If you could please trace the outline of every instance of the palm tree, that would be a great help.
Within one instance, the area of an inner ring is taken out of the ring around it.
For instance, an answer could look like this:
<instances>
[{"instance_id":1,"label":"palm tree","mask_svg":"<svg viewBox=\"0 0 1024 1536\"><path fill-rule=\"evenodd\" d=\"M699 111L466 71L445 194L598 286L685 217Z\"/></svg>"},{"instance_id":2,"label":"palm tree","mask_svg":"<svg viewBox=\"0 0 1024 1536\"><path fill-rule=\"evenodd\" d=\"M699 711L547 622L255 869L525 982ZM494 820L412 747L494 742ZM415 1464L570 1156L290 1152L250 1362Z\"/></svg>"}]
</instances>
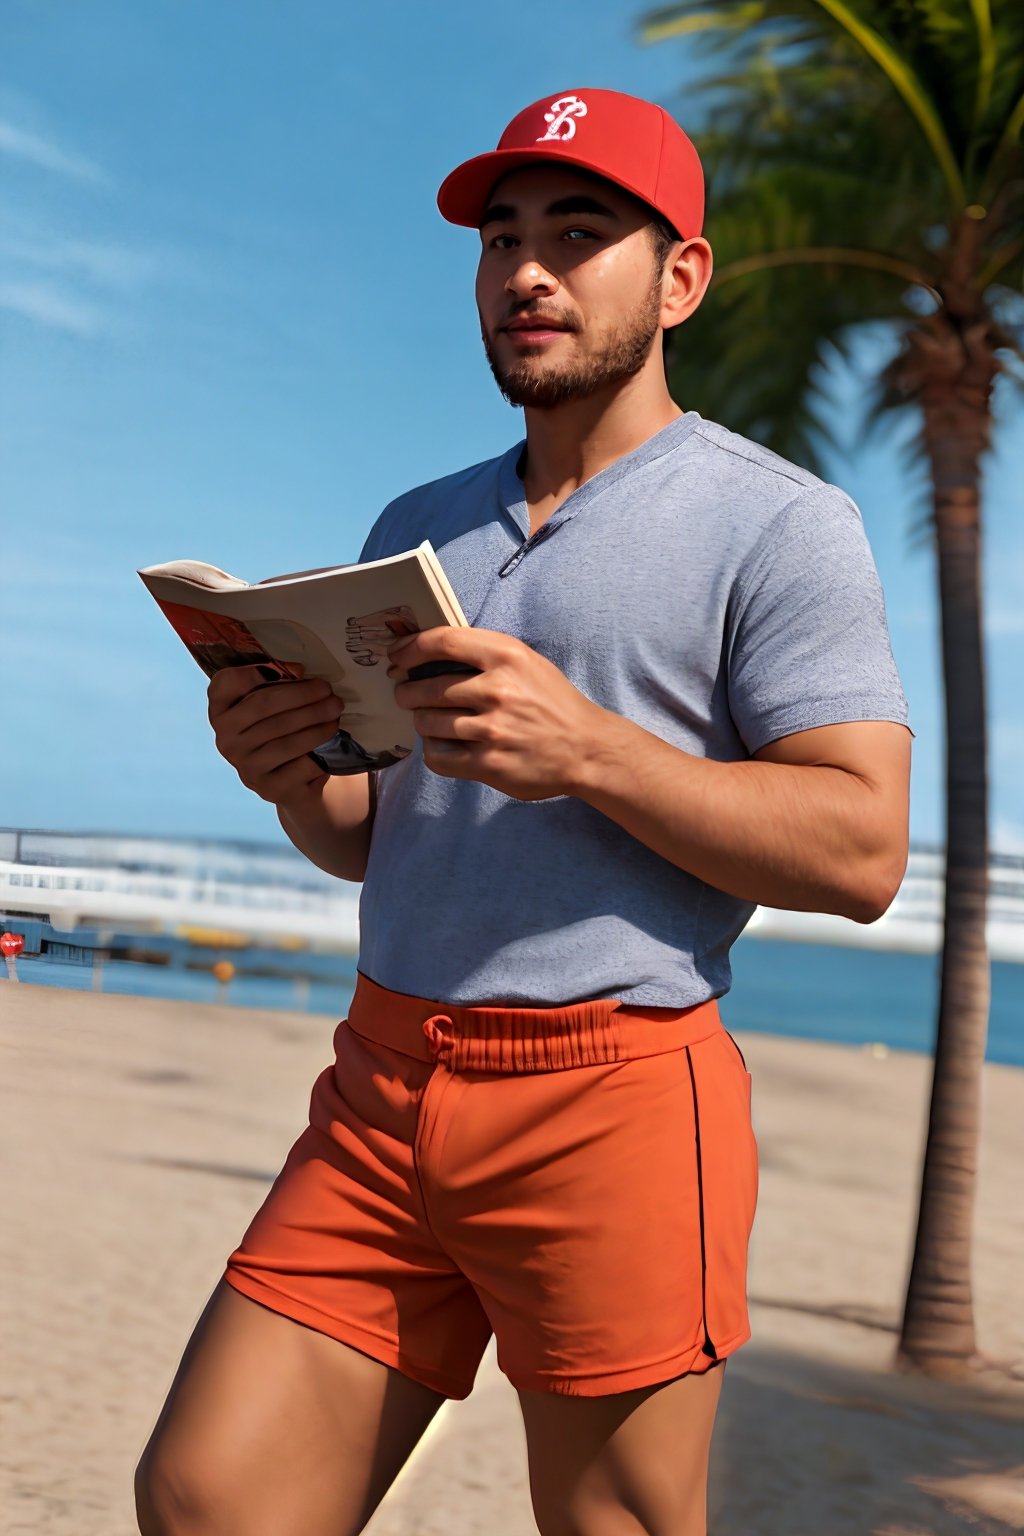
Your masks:
<instances>
[{"instance_id":1,"label":"palm tree","mask_svg":"<svg viewBox=\"0 0 1024 1536\"><path fill-rule=\"evenodd\" d=\"M709 177L707 236L716 255L715 275L699 310L673 337L666 361L676 397L699 398L702 411L826 478L815 442L830 436L817 414L825 362L867 333L891 341L890 360L864 382L862 436L912 412L911 462L928 492L912 532L935 548L940 596L946 744L946 868L940 1001L917 1230L895 1366L954 1377L991 1362L976 1347L970 1275L971 1237L990 980L985 927L988 855L986 711L980 592L981 458L990 445L996 391L1024 382L1022 266L1024 247L1024 7L1016 0L684 0L640 19L640 41L688 38L719 59L721 71L699 85L709 127L693 135ZM687 89L687 119L692 122L694 91Z\"/></svg>"}]
</instances>

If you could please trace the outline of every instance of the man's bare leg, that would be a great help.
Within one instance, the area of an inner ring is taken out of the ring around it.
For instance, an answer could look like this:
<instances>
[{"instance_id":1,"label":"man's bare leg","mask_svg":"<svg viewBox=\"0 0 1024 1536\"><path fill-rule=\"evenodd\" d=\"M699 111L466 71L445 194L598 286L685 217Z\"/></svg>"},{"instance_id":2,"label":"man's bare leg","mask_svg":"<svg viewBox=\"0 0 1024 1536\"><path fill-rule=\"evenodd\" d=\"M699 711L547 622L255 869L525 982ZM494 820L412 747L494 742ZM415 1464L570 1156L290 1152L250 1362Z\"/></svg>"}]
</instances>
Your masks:
<instances>
[{"instance_id":1,"label":"man's bare leg","mask_svg":"<svg viewBox=\"0 0 1024 1536\"><path fill-rule=\"evenodd\" d=\"M658 1385L599 1397L573 1397L542 1391L519 1391L528 1447L530 1484L535 1517L541 1536L706 1536L707 1478L712 1431L724 1374L724 1362L703 1373L692 1373Z\"/></svg>"},{"instance_id":2,"label":"man's bare leg","mask_svg":"<svg viewBox=\"0 0 1024 1536\"><path fill-rule=\"evenodd\" d=\"M136 1472L137 1509L141 1536L333 1536L356 1536L365 1526L445 1397L349 1346L292 1321L244 1297L222 1279L194 1330L165 1404Z\"/></svg>"}]
</instances>

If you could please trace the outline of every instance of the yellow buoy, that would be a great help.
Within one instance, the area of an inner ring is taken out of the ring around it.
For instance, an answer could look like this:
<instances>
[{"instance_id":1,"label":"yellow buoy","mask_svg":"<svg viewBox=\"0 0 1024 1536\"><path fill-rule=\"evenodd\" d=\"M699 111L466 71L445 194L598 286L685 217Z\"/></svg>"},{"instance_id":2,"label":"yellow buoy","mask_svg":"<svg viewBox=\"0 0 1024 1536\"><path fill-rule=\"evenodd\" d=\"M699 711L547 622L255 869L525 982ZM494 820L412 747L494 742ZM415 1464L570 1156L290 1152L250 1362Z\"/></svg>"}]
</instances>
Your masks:
<instances>
[{"instance_id":1,"label":"yellow buoy","mask_svg":"<svg viewBox=\"0 0 1024 1536\"><path fill-rule=\"evenodd\" d=\"M176 930L177 935L196 945L218 948L243 948L249 945L248 937L235 931L194 925L179 925Z\"/></svg>"}]
</instances>

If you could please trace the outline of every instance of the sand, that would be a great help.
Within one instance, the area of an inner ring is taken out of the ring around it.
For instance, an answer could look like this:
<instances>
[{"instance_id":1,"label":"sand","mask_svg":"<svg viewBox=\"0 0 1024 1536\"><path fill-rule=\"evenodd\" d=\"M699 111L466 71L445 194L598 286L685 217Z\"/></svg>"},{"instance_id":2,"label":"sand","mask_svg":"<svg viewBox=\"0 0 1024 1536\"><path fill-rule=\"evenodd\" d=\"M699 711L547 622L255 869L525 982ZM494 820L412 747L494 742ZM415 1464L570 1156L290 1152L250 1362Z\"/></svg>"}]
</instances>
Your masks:
<instances>
[{"instance_id":1,"label":"sand","mask_svg":"<svg viewBox=\"0 0 1024 1536\"><path fill-rule=\"evenodd\" d=\"M132 1473L191 1329L233 1246L305 1118L310 1084L330 1056L330 1018L67 991L0 981L0 1155L2 1159L0 1531L17 1536L133 1536ZM1020 1172L1024 1071L987 1064L974 1245L974 1288L979 1347L1004 1365L961 1387L893 1372L891 1361L912 1239L930 1076L928 1058L734 1031L751 1070L762 1174L748 1284L753 1338L728 1361L712 1450L709 1496L709 1536L939 1536L1024 1530L1024 1214ZM535 1536L518 1399L494 1363L493 1340L469 1399L446 1404L367 1528L372 1536Z\"/></svg>"}]
</instances>

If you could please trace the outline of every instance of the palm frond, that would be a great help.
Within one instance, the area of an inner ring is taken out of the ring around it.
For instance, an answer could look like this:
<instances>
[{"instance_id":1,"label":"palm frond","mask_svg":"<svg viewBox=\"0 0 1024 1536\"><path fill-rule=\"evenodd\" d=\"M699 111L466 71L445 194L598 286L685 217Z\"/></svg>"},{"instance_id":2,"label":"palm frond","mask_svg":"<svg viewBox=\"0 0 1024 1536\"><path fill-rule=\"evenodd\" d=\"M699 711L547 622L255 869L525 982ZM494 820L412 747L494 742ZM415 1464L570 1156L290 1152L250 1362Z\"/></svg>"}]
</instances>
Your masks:
<instances>
[{"instance_id":1,"label":"palm frond","mask_svg":"<svg viewBox=\"0 0 1024 1536\"><path fill-rule=\"evenodd\" d=\"M965 190L959 168L939 112L923 81L907 56L893 47L881 33L869 25L857 14L855 5L847 4L845 0L818 0L824 9L836 20L883 71L894 88L899 93L930 145L946 181L952 206L958 210L965 202Z\"/></svg>"},{"instance_id":2,"label":"palm frond","mask_svg":"<svg viewBox=\"0 0 1024 1536\"><path fill-rule=\"evenodd\" d=\"M867 112L878 104L878 85L899 108L895 142L910 150L907 123L913 120L944 186L948 219L971 201L985 203L998 183L1006 178L1019 147L1024 108L1024 9L1017 0L1005 0L994 14L988 0L896 0L728 0L713 9L700 0L680 0L677 4L644 13L636 27L640 42L685 35L692 53L712 59L725 55L732 67L728 74L702 78L697 94L718 108L731 90L749 88L758 57L769 60L776 76L776 94L789 103L802 75L816 76L818 106L827 102L837 74L853 72ZM692 85L686 95L691 122L697 103ZM846 91L847 104L857 105Z\"/></svg>"},{"instance_id":3,"label":"palm frond","mask_svg":"<svg viewBox=\"0 0 1024 1536\"><path fill-rule=\"evenodd\" d=\"M978 50L979 56L973 125L976 131L986 117L991 97L996 58L996 53L989 0L969 0L978 36ZM946 27L953 20L943 0L939 0L931 6Z\"/></svg>"},{"instance_id":4,"label":"palm frond","mask_svg":"<svg viewBox=\"0 0 1024 1536\"><path fill-rule=\"evenodd\" d=\"M666 357L675 397L820 474L824 445L837 449L821 407L832 367L872 331L888 339L895 357L923 316L948 312L951 289L959 294L950 266L960 249L966 200L976 196L997 161L1003 176L984 207L970 208L973 278L1008 370L1023 336L1014 290L1024 269L1024 151L1005 149L1024 82L1024 6L1015 11L1005 0L803 0L729 0L713 10L698 0L685 0L644 16L640 28L683 37L714 64L675 106L705 164L708 215L704 232L714 252L715 271L699 310L669 338ZM907 397L873 375L862 382L860 440L906 418ZM916 433L905 452L926 483L922 444Z\"/></svg>"}]
</instances>

